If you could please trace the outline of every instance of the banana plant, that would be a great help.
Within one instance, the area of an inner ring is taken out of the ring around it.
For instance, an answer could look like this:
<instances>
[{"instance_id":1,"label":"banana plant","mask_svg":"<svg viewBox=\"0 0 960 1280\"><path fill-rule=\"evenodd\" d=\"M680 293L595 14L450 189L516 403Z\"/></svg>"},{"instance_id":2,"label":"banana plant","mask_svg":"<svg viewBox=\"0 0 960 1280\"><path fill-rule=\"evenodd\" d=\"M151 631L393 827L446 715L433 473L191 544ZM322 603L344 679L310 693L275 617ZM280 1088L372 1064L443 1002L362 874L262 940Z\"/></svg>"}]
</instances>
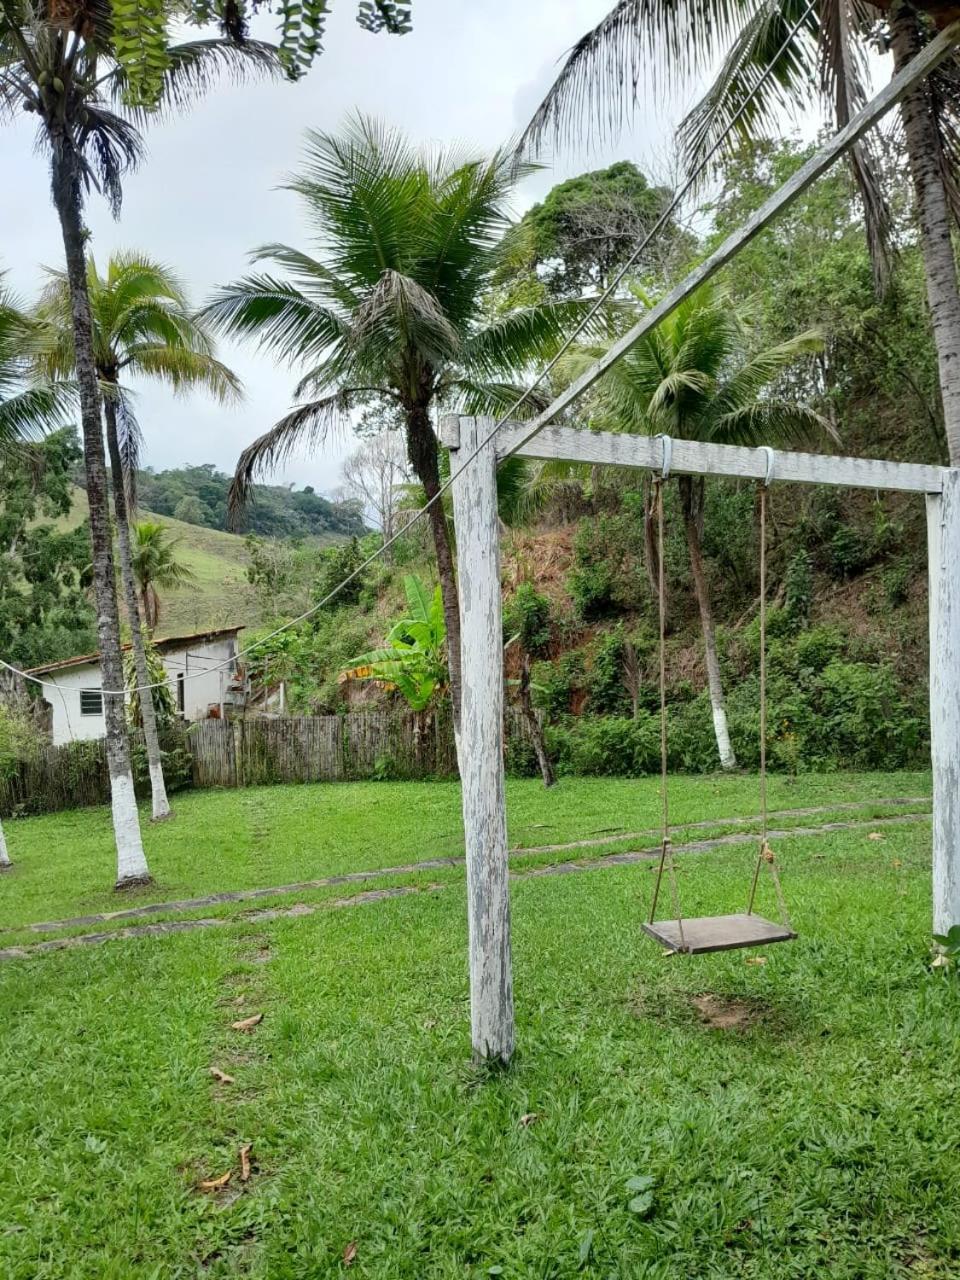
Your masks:
<instances>
[{"instance_id":1,"label":"banana plant","mask_svg":"<svg viewBox=\"0 0 960 1280\"><path fill-rule=\"evenodd\" d=\"M398 692L415 712L424 711L434 700L447 693L448 677L445 653L446 629L441 590L438 584L431 595L416 575L405 575L404 586L410 616L396 621L386 637L383 645L353 659L341 672L339 678L341 683L352 680L370 680L385 690Z\"/></svg>"}]
</instances>

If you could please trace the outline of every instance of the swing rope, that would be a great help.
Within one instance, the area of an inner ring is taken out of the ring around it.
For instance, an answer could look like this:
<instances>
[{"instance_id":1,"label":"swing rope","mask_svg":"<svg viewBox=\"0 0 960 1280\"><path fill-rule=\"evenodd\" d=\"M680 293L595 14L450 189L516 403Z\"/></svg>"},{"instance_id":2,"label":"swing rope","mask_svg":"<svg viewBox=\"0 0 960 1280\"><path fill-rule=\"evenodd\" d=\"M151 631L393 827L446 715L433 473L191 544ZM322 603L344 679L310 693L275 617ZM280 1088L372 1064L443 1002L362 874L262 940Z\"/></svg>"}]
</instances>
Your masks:
<instances>
[{"instance_id":1,"label":"swing rope","mask_svg":"<svg viewBox=\"0 0 960 1280\"><path fill-rule=\"evenodd\" d=\"M662 436L663 458L661 474L654 477L654 501L656 518L658 563L657 584L659 627L659 678L661 773L661 846L648 922L653 927L665 870L669 875L672 901L680 951L687 950L671 836L668 790L668 751L666 657L666 596L664 550L664 484L670 473L672 442L669 436ZM759 559L760 593L759 637L760 649L759 677L760 747L760 835L758 853L750 887L747 915L752 916L762 867L766 865L771 875L783 927L794 936L776 861L768 836L767 751L767 533L768 491L774 472L774 450L764 447L767 463L765 478L758 483L760 514L760 555Z\"/></svg>"},{"instance_id":2,"label":"swing rope","mask_svg":"<svg viewBox=\"0 0 960 1280\"><path fill-rule=\"evenodd\" d=\"M768 840L767 761L767 507L768 491L773 469L773 450L767 449L768 464L766 478L758 484L760 509L760 547L759 564L760 586L759 642L760 646L760 691L759 698L760 720L760 780L761 831L757 858L752 879L747 908L747 915L753 914L760 873L764 863L769 867L782 923L792 932L792 927L781 883L775 856Z\"/></svg>"},{"instance_id":3,"label":"swing rope","mask_svg":"<svg viewBox=\"0 0 960 1280\"><path fill-rule=\"evenodd\" d=\"M674 914L679 933L681 950L685 947L683 924L674 858L672 851L670 833L668 782L668 750L665 637L666 629L666 593L665 589L663 484L669 470L669 448L664 437L664 459L663 474L655 479L655 503L657 522L658 566L659 673L661 773L661 850L649 918L650 924L654 922L665 866L669 873Z\"/></svg>"}]
</instances>

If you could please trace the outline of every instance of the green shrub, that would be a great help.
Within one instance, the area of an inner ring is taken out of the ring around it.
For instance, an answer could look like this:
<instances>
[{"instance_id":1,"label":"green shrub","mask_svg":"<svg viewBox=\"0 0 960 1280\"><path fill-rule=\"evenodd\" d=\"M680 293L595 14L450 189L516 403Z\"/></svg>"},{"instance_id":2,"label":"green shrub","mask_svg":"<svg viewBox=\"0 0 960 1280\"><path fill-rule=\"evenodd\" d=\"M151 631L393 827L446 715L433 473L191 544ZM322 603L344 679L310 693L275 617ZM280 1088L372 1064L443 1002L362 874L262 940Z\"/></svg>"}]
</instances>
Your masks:
<instances>
[{"instance_id":1,"label":"green shrub","mask_svg":"<svg viewBox=\"0 0 960 1280\"><path fill-rule=\"evenodd\" d=\"M535 656L541 656L548 651L552 636L551 613L550 601L530 583L521 583L506 606L504 612L504 635L507 640L516 635L525 651Z\"/></svg>"},{"instance_id":2,"label":"green shrub","mask_svg":"<svg viewBox=\"0 0 960 1280\"><path fill-rule=\"evenodd\" d=\"M575 693L583 688L585 683L585 667L583 655L578 651L570 651L555 662L538 664L532 673L533 683L533 700L535 705L545 711L548 717L555 718L571 713Z\"/></svg>"},{"instance_id":3,"label":"green shrub","mask_svg":"<svg viewBox=\"0 0 960 1280\"><path fill-rule=\"evenodd\" d=\"M550 727L547 735L548 749L552 752L558 771L585 776L639 776L660 770L660 733L658 716L646 713L635 718L597 717L569 720L562 725Z\"/></svg>"},{"instance_id":4,"label":"green shrub","mask_svg":"<svg viewBox=\"0 0 960 1280\"><path fill-rule=\"evenodd\" d=\"M808 550L802 546L795 551L788 564L784 582L784 613L792 625L799 627L806 626L809 621L813 598L813 568L812 559Z\"/></svg>"},{"instance_id":5,"label":"green shrub","mask_svg":"<svg viewBox=\"0 0 960 1280\"><path fill-rule=\"evenodd\" d=\"M625 715L631 708L630 697L624 682L625 643L622 625L618 625L615 629L599 638L596 644L587 684L590 712L602 715Z\"/></svg>"}]
</instances>

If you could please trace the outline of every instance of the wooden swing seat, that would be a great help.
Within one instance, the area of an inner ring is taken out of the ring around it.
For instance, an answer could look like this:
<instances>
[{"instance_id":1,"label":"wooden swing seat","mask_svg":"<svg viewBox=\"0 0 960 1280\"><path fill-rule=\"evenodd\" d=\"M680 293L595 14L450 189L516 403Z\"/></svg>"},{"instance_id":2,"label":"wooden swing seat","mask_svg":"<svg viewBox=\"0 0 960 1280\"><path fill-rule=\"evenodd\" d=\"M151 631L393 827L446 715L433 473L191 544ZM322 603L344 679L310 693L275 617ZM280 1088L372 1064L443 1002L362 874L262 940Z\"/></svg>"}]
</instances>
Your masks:
<instances>
[{"instance_id":1,"label":"wooden swing seat","mask_svg":"<svg viewBox=\"0 0 960 1280\"><path fill-rule=\"evenodd\" d=\"M743 913L727 915L682 919L682 941L679 921L667 919L643 923L644 932L665 947L686 954L698 954L770 945L793 940L798 936L787 926L770 921L756 914Z\"/></svg>"}]
</instances>

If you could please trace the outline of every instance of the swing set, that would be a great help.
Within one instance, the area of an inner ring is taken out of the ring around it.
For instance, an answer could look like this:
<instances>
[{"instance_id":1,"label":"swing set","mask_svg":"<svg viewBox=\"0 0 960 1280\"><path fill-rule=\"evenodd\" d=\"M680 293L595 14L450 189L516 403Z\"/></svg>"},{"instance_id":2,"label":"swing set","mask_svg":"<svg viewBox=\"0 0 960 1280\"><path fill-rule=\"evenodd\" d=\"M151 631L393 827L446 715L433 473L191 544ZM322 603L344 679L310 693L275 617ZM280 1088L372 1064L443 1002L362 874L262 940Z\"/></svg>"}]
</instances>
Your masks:
<instances>
[{"instance_id":1,"label":"swing set","mask_svg":"<svg viewBox=\"0 0 960 1280\"><path fill-rule=\"evenodd\" d=\"M441 441L450 451L461 621L462 684L459 746L466 853L472 1046L477 1060L509 1062L515 1046L503 753L503 648L496 473L498 462L512 456L644 469L659 475L658 511L662 543L662 485L666 472L748 478L761 481L761 829L757 857L744 914L683 919L671 850L666 780L665 660L663 654L663 560L660 556L662 839L652 914L643 927L648 934L673 950L692 954L792 940L793 936L766 824L766 494L772 481L919 493L926 497L930 616L930 696L933 787L933 932L944 933L960 920L960 469L789 452L772 457L770 450L579 430L552 424L642 338L767 227L960 44L960 21L954 21L895 73L892 79L748 218L533 419L523 423L450 415L441 422ZM766 866L780 900L781 922L768 921L754 912L759 877ZM656 906L665 872L674 892L673 919L656 920Z\"/></svg>"}]
</instances>

